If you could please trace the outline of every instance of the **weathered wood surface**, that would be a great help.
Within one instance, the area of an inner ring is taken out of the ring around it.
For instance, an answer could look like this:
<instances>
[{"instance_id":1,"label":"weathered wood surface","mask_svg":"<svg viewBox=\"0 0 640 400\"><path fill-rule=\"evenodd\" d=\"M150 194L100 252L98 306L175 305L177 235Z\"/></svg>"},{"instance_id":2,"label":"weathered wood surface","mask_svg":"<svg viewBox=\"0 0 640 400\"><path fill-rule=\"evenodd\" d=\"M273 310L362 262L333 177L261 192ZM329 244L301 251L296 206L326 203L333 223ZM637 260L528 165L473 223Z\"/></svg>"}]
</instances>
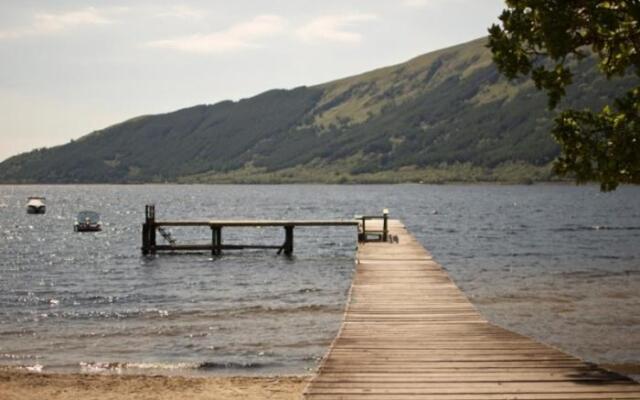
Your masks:
<instances>
[{"instance_id":1,"label":"weathered wood surface","mask_svg":"<svg viewBox=\"0 0 640 400\"><path fill-rule=\"evenodd\" d=\"M225 220L160 221L155 221L155 206L146 206L145 212L146 218L142 228L142 243L141 250L144 255L167 251L171 252L188 251L211 251L212 255L222 255L221 250L250 249L278 249L278 255L282 252L286 255L292 255L294 246L294 228L298 227L359 226L359 220ZM231 244L223 244L222 231L223 227L234 227L238 228L247 227L282 227L285 231L285 239L284 244L278 246L268 245ZM163 236L167 237L163 227L209 227L211 231L211 244L178 244L173 240L170 244L158 245L156 239L156 230L160 231Z\"/></svg>"},{"instance_id":2,"label":"weathered wood surface","mask_svg":"<svg viewBox=\"0 0 640 400\"><path fill-rule=\"evenodd\" d=\"M358 248L355 274L342 327L317 373L305 391L304 398L313 400L336 399L377 399L391 400L418 399L441 400L492 400L519 399L523 400L640 399L640 385L622 376L601 369L533 340L493 325L485 320L430 255L398 221L390 221L390 234L398 238L399 243L361 243Z\"/></svg>"},{"instance_id":3,"label":"weathered wood surface","mask_svg":"<svg viewBox=\"0 0 640 400\"><path fill-rule=\"evenodd\" d=\"M230 227L270 227L303 226L307 227L312 226L358 226L358 220L201 220L195 221L154 221L155 226L207 226Z\"/></svg>"}]
</instances>

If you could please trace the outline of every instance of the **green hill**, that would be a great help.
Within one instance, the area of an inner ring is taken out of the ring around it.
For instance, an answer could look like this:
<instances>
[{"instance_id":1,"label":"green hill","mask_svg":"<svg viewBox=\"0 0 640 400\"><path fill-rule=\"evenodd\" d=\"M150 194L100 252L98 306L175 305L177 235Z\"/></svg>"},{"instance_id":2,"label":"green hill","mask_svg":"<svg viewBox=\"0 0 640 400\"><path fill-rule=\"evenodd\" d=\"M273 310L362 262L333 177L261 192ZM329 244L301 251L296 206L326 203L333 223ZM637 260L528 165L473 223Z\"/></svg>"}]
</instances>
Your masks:
<instances>
[{"instance_id":1,"label":"green hill","mask_svg":"<svg viewBox=\"0 0 640 400\"><path fill-rule=\"evenodd\" d=\"M509 83L501 77L492 63L484 38L421 56L405 63L320 85L289 90L272 90L238 102L226 101L211 105L200 105L166 114L143 116L97 131L64 145L20 154L0 163L0 183L138 182L331 182L462 181L491 180L513 181L550 179L549 164L559 152L549 133L553 116L546 108L546 95L538 92L528 80ZM575 81L564 103L575 107L598 107L631 85L631 77L608 82L598 73L593 58L577 63Z\"/></svg>"}]
</instances>

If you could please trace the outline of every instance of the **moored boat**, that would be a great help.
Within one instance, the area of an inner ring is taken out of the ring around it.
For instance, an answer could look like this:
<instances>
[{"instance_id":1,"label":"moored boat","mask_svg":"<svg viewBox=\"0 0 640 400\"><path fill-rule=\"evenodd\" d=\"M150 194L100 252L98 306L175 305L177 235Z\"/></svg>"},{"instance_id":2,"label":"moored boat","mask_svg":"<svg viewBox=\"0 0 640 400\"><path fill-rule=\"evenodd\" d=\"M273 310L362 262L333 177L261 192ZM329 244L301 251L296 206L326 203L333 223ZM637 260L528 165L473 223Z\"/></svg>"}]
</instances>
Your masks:
<instances>
[{"instance_id":1,"label":"moored boat","mask_svg":"<svg viewBox=\"0 0 640 400\"><path fill-rule=\"evenodd\" d=\"M28 198L27 207L27 213L30 214L44 214L46 211L45 198L43 197L39 197L33 196Z\"/></svg>"},{"instance_id":2,"label":"moored boat","mask_svg":"<svg viewBox=\"0 0 640 400\"><path fill-rule=\"evenodd\" d=\"M74 224L74 230L77 232L92 232L101 231L101 224L100 217L98 213L93 211L81 211L77 216L76 222Z\"/></svg>"}]
</instances>

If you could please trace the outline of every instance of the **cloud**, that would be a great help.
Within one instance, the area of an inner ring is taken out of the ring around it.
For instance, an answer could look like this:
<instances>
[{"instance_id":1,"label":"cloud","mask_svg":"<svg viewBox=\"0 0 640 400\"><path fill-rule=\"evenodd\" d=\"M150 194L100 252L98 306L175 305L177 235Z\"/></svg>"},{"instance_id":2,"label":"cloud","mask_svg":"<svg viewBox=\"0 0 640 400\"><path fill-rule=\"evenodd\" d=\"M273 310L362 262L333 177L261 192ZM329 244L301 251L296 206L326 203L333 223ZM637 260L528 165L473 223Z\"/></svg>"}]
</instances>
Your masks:
<instances>
[{"instance_id":1,"label":"cloud","mask_svg":"<svg viewBox=\"0 0 640 400\"><path fill-rule=\"evenodd\" d=\"M403 0L402 3L404 6L413 7L417 7L419 8L424 7L432 3L430 0Z\"/></svg>"},{"instance_id":2,"label":"cloud","mask_svg":"<svg viewBox=\"0 0 640 400\"><path fill-rule=\"evenodd\" d=\"M155 17L164 18L190 19L199 19L203 18L205 14L204 12L185 5L175 5L167 8L155 14Z\"/></svg>"},{"instance_id":3,"label":"cloud","mask_svg":"<svg viewBox=\"0 0 640 400\"><path fill-rule=\"evenodd\" d=\"M260 39L271 36L276 35L285 31L286 23L285 19L276 15L259 15L248 21L234 25L225 30L206 34L198 34L179 37L171 39L152 41L147 43L148 46L159 48L164 48L188 52L203 53L223 53L245 48L257 47Z\"/></svg>"},{"instance_id":4,"label":"cloud","mask_svg":"<svg viewBox=\"0 0 640 400\"><path fill-rule=\"evenodd\" d=\"M124 8L116 8L100 9L93 7L88 7L71 11L56 13L38 13L34 15L31 25L24 27L11 30L0 31L0 39L9 39L37 35L44 35L58 33L70 29L82 26L100 25L109 24L113 22L108 16L114 13L124 11Z\"/></svg>"},{"instance_id":5,"label":"cloud","mask_svg":"<svg viewBox=\"0 0 640 400\"><path fill-rule=\"evenodd\" d=\"M342 15L328 15L319 17L314 19L306 25L298 29L296 33L302 40L310 42L325 41L352 44L358 43L362 41L362 36L360 33L347 30L355 24L376 19L377 17L372 14L344 14Z\"/></svg>"},{"instance_id":6,"label":"cloud","mask_svg":"<svg viewBox=\"0 0 640 400\"><path fill-rule=\"evenodd\" d=\"M402 0L402 5L408 7L415 8L438 7L448 5L452 3L457 4L465 3L465 0ZM476 1L478 0L473 0Z\"/></svg>"}]
</instances>

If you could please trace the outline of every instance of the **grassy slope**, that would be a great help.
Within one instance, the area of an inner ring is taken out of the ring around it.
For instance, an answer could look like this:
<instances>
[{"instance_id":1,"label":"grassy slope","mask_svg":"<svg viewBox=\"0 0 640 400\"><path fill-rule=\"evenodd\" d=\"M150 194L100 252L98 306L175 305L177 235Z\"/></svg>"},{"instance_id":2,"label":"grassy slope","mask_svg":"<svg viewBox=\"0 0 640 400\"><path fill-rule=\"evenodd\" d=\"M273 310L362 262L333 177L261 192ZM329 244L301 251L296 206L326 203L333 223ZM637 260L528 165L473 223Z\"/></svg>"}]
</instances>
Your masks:
<instances>
[{"instance_id":1,"label":"grassy slope","mask_svg":"<svg viewBox=\"0 0 640 400\"><path fill-rule=\"evenodd\" d=\"M549 164L559 151L549 134L552 116L546 109L546 98L526 80L510 83L501 78L493 66L483 38L468 43L424 55L404 63L312 87L270 91L248 99L193 107L162 115L139 117L93 133L63 146L38 150L11 158L0 164L0 182L138 182L161 181L202 182L322 182L475 181L482 180L519 182L550 179ZM575 87L570 91L567 102L572 106L597 107L630 84L624 79L612 83L604 81L596 71L591 59L579 64Z\"/></svg>"}]
</instances>

